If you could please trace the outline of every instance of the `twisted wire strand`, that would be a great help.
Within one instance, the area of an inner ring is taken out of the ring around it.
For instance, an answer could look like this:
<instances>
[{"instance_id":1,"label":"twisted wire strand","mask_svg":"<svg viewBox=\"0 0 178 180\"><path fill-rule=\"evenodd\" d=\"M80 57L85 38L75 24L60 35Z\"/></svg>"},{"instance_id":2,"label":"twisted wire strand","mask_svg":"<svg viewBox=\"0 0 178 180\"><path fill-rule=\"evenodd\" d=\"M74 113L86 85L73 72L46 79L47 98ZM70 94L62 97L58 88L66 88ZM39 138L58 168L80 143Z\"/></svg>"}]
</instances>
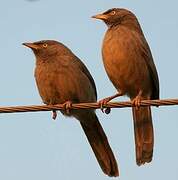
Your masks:
<instances>
[{"instance_id":1,"label":"twisted wire strand","mask_svg":"<svg viewBox=\"0 0 178 180\"><path fill-rule=\"evenodd\" d=\"M56 105L39 105L21 106L17 106L1 107L0 105L0 113L10 113L29 112L45 111L60 110L64 110L63 104L58 104ZM163 106L178 105L178 99L163 99L161 100L142 100L140 104L140 106ZM72 107L69 109L99 109L101 108L98 102L94 103L84 103L72 104ZM133 105L131 101L125 101L123 102L108 102L107 105L104 106L105 109L107 107L112 108L119 108L132 107Z\"/></svg>"}]
</instances>

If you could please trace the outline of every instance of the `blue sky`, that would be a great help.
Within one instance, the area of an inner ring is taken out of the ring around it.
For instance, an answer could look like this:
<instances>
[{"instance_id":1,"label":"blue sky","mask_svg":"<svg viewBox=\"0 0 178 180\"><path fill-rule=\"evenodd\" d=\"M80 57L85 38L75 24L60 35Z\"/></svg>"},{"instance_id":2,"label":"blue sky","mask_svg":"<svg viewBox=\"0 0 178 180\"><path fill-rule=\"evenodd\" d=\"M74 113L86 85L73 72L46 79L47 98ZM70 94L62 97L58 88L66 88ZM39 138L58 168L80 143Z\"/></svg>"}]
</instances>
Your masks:
<instances>
[{"instance_id":1,"label":"blue sky","mask_svg":"<svg viewBox=\"0 0 178 180\"><path fill-rule=\"evenodd\" d=\"M177 9L178 3L176 0L164 1L159 0L141 1L135 1L127 0L121 1L111 0L85 1L79 0L71 1L47 0L29 1L21 0L13 1L7 0L0 3L0 25L1 29L0 37L1 41L0 48L1 55L0 78L1 85L0 102L1 106L42 104L35 84L33 72L35 64L34 57L31 51L21 45L23 42L40 40L45 39L54 39L64 43L86 64L94 78L97 86L99 99L114 94L116 91L107 77L102 64L101 51L101 44L106 27L103 23L89 18L93 15L113 7L123 7L132 10L137 16L143 29L145 35L150 45L160 78L160 84L161 98L174 98L178 97L177 69L178 65L178 38L177 34L178 26L178 13ZM104 175L100 169L78 122L72 118L66 118L59 114L56 121L51 121L51 112L37 112L35 113L0 114L0 179L7 180L22 180L41 179L46 180L53 179L72 180L70 179L88 180L93 179L102 180L111 178ZM178 135L178 110L176 106L166 107L152 108L155 134L155 139L154 158L151 163L141 167L138 167L135 162L134 140L131 108L119 109L113 109L111 115L106 115L97 110L97 114L104 128L119 164L121 175L117 179L126 180L130 179L137 180L141 180L160 179L165 180L169 179L174 180L178 180L178 155L177 157L178 147L177 137ZM126 96L118 100L127 100Z\"/></svg>"}]
</instances>

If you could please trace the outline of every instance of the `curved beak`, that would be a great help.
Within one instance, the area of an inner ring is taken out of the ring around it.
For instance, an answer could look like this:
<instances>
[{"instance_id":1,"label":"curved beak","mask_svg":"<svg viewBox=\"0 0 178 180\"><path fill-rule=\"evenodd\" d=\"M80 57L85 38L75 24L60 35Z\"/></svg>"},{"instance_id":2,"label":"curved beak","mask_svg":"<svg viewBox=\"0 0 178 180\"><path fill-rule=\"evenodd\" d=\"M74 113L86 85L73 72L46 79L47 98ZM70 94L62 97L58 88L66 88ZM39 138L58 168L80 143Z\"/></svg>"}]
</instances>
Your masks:
<instances>
[{"instance_id":1,"label":"curved beak","mask_svg":"<svg viewBox=\"0 0 178 180\"><path fill-rule=\"evenodd\" d=\"M33 50L37 50L38 48L38 46L36 44L32 43L23 43L21 44L27 47L32 49Z\"/></svg>"},{"instance_id":2,"label":"curved beak","mask_svg":"<svg viewBox=\"0 0 178 180\"><path fill-rule=\"evenodd\" d=\"M98 14L91 17L93 18L102 20L106 20L108 18L107 15L103 14Z\"/></svg>"}]
</instances>

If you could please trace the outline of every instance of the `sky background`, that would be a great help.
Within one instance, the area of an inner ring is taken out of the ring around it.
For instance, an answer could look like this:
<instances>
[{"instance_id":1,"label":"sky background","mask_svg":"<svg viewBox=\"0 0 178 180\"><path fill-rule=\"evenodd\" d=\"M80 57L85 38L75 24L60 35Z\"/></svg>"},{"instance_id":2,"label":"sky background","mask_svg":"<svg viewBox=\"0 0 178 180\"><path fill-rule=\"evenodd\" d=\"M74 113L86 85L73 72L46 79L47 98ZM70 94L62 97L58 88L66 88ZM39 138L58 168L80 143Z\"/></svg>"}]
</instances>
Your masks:
<instances>
[{"instance_id":1,"label":"sky background","mask_svg":"<svg viewBox=\"0 0 178 180\"><path fill-rule=\"evenodd\" d=\"M178 12L177 10L178 4L177 0L161 1L163 0L151 0L147 1L139 0L108 0L89 1L77 0L73 1L69 0L40 0L36 1L18 0L7 0L1 2L0 9L0 50L1 54L0 79L1 84L0 97L0 106L43 104L36 88L33 72L35 64L34 54L28 49L22 46L22 42L35 41L45 39L54 39L62 42L70 48L87 66L95 80L98 92L98 99L114 94L116 91L111 83L108 79L102 64L101 51L101 46L106 27L103 23L90 18L94 14L104 11L112 7L123 7L131 10L136 14L143 29L144 33L151 48L160 79L160 84L161 98L178 98L177 68L178 66ZM34 113L0 114L0 179L5 180L37 180L41 179L46 180L84 180L104 180L111 179L103 174L98 164L82 130L78 122L72 118L65 118L59 113L58 117L56 121L52 121L51 116L51 112L38 112ZM106 115L97 110L97 114L104 128L119 164L120 172L120 177L114 179L126 180L130 179L135 180L143 180L158 179L165 180L169 179L174 180L178 180L178 143L177 139L178 135L178 106L152 108L155 136L154 156L153 161L149 164L139 167L135 164L135 155L132 116L130 108L118 109L113 109L111 114ZM129 100L125 97L118 100Z\"/></svg>"}]
</instances>

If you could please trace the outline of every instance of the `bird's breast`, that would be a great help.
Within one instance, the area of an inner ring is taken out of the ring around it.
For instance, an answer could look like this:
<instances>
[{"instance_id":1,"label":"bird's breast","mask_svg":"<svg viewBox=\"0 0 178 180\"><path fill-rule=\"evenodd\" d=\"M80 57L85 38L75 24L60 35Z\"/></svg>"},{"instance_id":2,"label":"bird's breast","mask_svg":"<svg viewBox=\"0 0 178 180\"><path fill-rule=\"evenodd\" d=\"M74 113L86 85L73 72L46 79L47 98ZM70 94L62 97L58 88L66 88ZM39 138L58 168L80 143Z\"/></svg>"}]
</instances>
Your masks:
<instances>
[{"instance_id":1,"label":"bird's breast","mask_svg":"<svg viewBox=\"0 0 178 180\"><path fill-rule=\"evenodd\" d=\"M122 28L124 29L116 29L112 31L108 31L105 36L103 43L102 50L103 62L108 76L117 90L121 90L124 94L126 94L130 96L135 96L143 86L148 87L149 75L148 69L145 62L141 56L136 41L129 30Z\"/></svg>"},{"instance_id":2,"label":"bird's breast","mask_svg":"<svg viewBox=\"0 0 178 180\"><path fill-rule=\"evenodd\" d=\"M45 104L55 104L56 100L60 98L60 95L56 88L55 80L56 78L56 74L54 70L47 66L43 65L37 65L35 69L35 76L36 82L38 89L40 95L42 99Z\"/></svg>"},{"instance_id":3,"label":"bird's breast","mask_svg":"<svg viewBox=\"0 0 178 180\"><path fill-rule=\"evenodd\" d=\"M108 32L110 33L106 33L103 43L102 52L104 66L109 78L112 82L116 89L119 89L123 91L123 92L127 91L125 90L126 86L125 79L127 79L126 75L127 76L129 76L129 75L125 73L128 71L128 60L126 57L125 52L126 46L125 48L123 42L122 44L120 37L118 37L122 35L114 32Z\"/></svg>"},{"instance_id":4,"label":"bird's breast","mask_svg":"<svg viewBox=\"0 0 178 180\"><path fill-rule=\"evenodd\" d=\"M45 104L56 104L63 103L67 101L72 101L73 103L86 102L92 102L96 101L96 98L94 89L90 81L83 71L78 67L74 64L72 64L68 66L63 66L59 63L55 63L53 64L41 65L37 65L35 71L35 77L40 96Z\"/></svg>"}]
</instances>

